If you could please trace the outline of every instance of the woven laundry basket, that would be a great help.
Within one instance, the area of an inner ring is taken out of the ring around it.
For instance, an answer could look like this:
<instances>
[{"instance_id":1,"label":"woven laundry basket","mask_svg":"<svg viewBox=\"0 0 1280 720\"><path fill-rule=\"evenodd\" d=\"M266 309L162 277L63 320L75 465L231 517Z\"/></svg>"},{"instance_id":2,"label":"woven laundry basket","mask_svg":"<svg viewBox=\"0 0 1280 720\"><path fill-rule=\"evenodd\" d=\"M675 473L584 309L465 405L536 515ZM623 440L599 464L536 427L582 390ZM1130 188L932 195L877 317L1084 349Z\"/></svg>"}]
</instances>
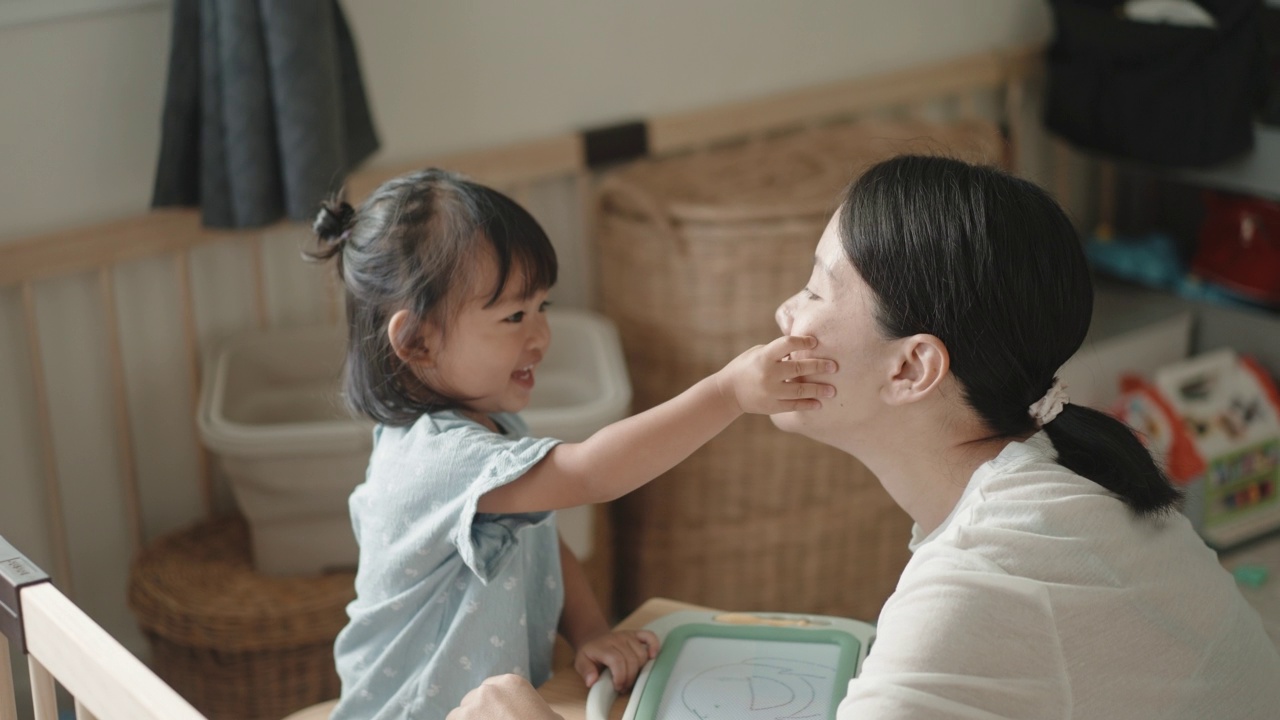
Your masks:
<instances>
[{"instance_id":1,"label":"woven laundry basket","mask_svg":"<svg viewBox=\"0 0 1280 720\"><path fill-rule=\"evenodd\" d=\"M277 720L298 709L339 696L340 684L334 667L333 641L346 622L345 606L355 597L353 572L308 576L264 576L252 570L248 527L242 518L235 516L204 522L151 542L133 563L128 601L152 647L152 665L156 673L211 720Z\"/></svg>"},{"instance_id":2,"label":"woven laundry basket","mask_svg":"<svg viewBox=\"0 0 1280 720\"><path fill-rule=\"evenodd\" d=\"M902 153L934 153L996 165L1005 146L997 127L981 120L937 125L920 121L885 121L840 125L672 158L639 160L604 177L597 192L597 247L602 309L619 327L631 375L637 412L666 400L718 369L746 348L778 337L773 311L803 286L812 268L814 248L848 183L874 162ZM629 611L651 596L664 596L713 607L818 613L875 619L907 560L910 521L862 464L840 451L776 430L766 416L746 416L663 477L615 503L620 610Z\"/></svg>"}]
</instances>

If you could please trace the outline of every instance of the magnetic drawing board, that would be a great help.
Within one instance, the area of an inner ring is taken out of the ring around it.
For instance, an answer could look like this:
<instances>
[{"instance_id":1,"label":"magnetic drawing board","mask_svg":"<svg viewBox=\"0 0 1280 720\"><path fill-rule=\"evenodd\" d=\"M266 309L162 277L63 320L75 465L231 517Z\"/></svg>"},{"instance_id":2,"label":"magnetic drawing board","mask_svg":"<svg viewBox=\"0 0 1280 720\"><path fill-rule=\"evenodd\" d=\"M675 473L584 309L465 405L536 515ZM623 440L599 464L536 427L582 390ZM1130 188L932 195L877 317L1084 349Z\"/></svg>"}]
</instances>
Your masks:
<instances>
[{"instance_id":1,"label":"magnetic drawing board","mask_svg":"<svg viewBox=\"0 0 1280 720\"><path fill-rule=\"evenodd\" d=\"M649 626L663 641L658 656L640 673L623 720L825 720L833 717L874 636L873 626L848 619L801 615L685 612L663 618ZM602 677L590 694L610 697L588 698L588 720L606 717L613 697Z\"/></svg>"}]
</instances>

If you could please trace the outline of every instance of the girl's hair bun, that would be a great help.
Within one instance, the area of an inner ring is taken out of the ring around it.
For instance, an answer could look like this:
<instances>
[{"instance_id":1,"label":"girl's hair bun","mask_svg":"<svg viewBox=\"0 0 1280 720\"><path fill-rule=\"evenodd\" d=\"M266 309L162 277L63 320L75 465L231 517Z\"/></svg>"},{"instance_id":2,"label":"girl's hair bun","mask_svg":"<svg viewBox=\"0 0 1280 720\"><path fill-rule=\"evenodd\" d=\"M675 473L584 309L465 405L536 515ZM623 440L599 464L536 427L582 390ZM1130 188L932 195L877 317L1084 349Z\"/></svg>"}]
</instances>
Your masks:
<instances>
[{"instance_id":1,"label":"girl's hair bun","mask_svg":"<svg viewBox=\"0 0 1280 720\"><path fill-rule=\"evenodd\" d=\"M355 209L348 203L338 198L334 198L323 202L313 224L313 230L321 240L341 246L348 238L355 215Z\"/></svg>"}]
</instances>

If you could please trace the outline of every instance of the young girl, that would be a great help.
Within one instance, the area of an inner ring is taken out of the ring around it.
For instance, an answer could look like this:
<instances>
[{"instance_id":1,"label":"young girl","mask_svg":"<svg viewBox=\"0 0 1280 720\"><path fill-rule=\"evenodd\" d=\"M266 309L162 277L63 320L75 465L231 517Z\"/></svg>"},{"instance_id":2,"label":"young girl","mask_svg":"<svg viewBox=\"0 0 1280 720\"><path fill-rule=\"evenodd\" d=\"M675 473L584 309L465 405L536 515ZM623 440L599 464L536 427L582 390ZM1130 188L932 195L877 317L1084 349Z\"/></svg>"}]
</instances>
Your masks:
<instances>
[{"instance_id":1,"label":"young girl","mask_svg":"<svg viewBox=\"0 0 1280 720\"><path fill-rule=\"evenodd\" d=\"M332 719L442 718L467 692L493 674L514 673L539 684L547 680L557 628L576 651L574 666L589 686L607 665L621 691L630 686L644 662L657 652L656 638L648 632L611 633L576 560L557 537L552 510L611 500L636 488L677 464L744 412L769 413L817 409L835 391L805 377L835 372L834 362L789 356L814 347L812 338L785 337L747 351L720 371L668 402L603 429L581 444L529 437L517 412L528 404L536 372L551 339L544 310L558 271L553 247L535 220L509 197L448 172L430 169L387 182L357 209L339 201L324 206L314 225L323 246L312 257L334 257L345 285L349 337L343 390L352 409L379 422L365 482L352 493L350 506L360 553L355 599L347 609L351 620L336 640L335 655L344 690Z\"/></svg>"}]
</instances>

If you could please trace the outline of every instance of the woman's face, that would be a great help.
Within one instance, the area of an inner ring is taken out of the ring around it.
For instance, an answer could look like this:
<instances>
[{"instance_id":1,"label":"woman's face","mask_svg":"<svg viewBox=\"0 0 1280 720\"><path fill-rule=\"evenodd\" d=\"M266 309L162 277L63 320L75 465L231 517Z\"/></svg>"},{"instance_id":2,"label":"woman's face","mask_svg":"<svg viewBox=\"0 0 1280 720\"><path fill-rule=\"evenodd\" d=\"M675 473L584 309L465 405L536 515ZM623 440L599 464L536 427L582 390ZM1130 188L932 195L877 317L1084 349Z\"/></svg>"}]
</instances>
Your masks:
<instances>
[{"instance_id":1,"label":"woman's face","mask_svg":"<svg viewBox=\"0 0 1280 720\"><path fill-rule=\"evenodd\" d=\"M798 433L837 447L850 437L850 430L868 427L881 407L880 390L891 375L890 343L882 337L875 319L876 300L873 292L850 263L841 245L838 212L829 222L816 248L813 270L806 286L777 309L776 318L783 334L812 336L818 339L817 346L803 355L836 360L839 369L836 374L814 379L836 386L836 397L824 401L821 410L786 413L771 416L775 425L785 431Z\"/></svg>"}]
</instances>

